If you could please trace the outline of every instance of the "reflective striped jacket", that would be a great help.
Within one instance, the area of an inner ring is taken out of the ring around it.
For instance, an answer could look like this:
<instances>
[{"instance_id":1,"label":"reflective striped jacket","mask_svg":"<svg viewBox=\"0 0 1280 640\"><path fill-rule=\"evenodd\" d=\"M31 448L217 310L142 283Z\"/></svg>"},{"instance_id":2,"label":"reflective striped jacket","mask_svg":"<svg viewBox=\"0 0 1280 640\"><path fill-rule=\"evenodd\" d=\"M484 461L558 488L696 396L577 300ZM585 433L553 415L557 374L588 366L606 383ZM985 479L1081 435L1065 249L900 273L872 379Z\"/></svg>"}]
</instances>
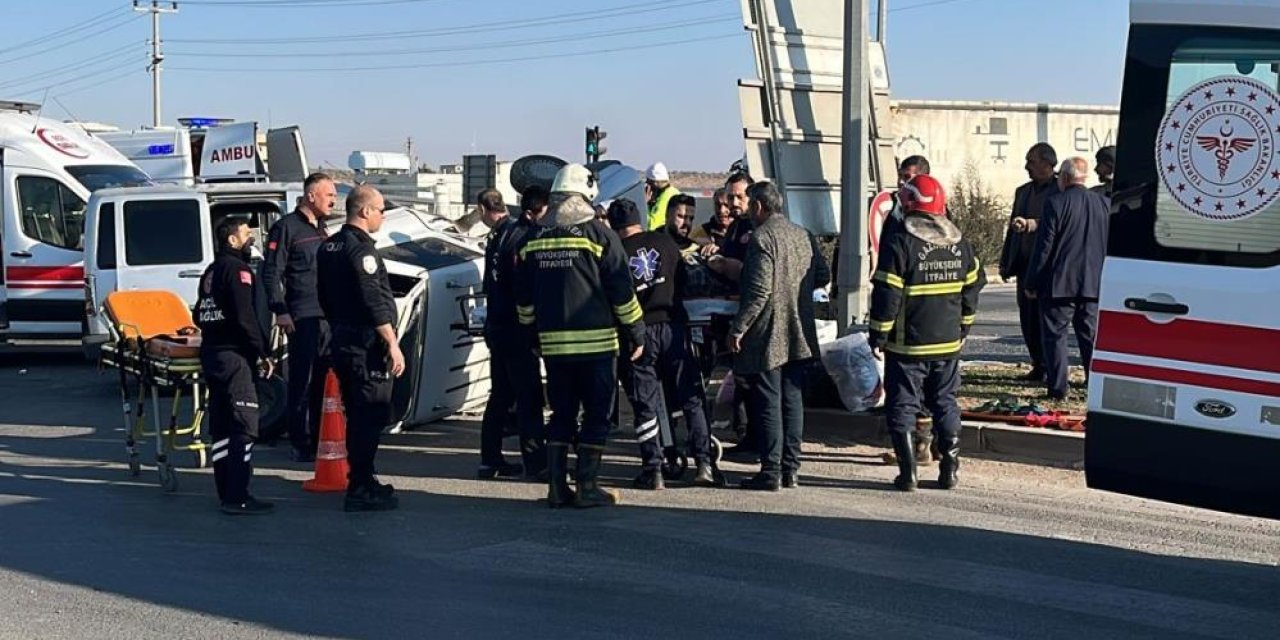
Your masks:
<instances>
[{"instance_id":1,"label":"reflective striped jacket","mask_svg":"<svg viewBox=\"0 0 1280 640\"><path fill-rule=\"evenodd\" d=\"M913 213L904 218L904 228L884 239L877 269L874 274L870 318L870 341L873 346L881 348L900 359L917 360L947 359L957 357L976 316L979 293L986 282L985 274L969 243L954 224L942 217Z\"/></svg>"},{"instance_id":2,"label":"reflective striped jacket","mask_svg":"<svg viewBox=\"0 0 1280 640\"><path fill-rule=\"evenodd\" d=\"M543 358L582 359L616 355L619 349L618 326L625 328L633 346L643 344L644 336L643 314L633 289L632 280L620 238L600 222L588 221L566 226L540 226L529 235L517 255L517 318L522 325L535 327Z\"/></svg>"}]
</instances>

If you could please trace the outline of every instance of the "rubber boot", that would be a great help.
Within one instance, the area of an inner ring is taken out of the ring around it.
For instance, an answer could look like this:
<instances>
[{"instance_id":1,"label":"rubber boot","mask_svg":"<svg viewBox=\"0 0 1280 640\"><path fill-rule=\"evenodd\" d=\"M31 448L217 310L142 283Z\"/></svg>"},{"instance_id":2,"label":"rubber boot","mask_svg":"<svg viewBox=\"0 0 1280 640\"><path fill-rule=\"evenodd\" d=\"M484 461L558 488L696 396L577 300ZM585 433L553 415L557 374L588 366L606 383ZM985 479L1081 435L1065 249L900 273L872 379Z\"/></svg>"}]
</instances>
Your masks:
<instances>
[{"instance_id":1,"label":"rubber boot","mask_svg":"<svg viewBox=\"0 0 1280 640\"><path fill-rule=\"evenodd\" d=\"M577 471L576 475L577 493L574 499L574 506L578 508L589 508L616 505L621 500L617 491L601 488L598 483L598 477L601 470L603 453L603 447L594 445L579 444L577 451Z\"/></svg>"},{"instance_id":2,"label":"rubber boot","mask_svg":"<svg viewBox=\"0 0 1280 640\"><path fill-rule=\"evenodd\" d=\"M940 456L938 484L943 489L952 489L958 485L958 476L960 444L958 437L953 436L939 435L936 441Z\"/></svg>"},{"instance_id":3,"label":"rubber boot","mask_svg":"<svg viewBox=\"0 0 1280 640\"><path fill-rule=\"evenodd\" d=\"M913 444L915 452L917 466L930 466L935 462L931 451L934 440L933 431L933 419L928 416L921 416L917 418Z\"/></svg>"},{"instance_id":4,"label":"rubber boot","mask_svg":"<svg viewBox=\"0 0 1280 640\"><path fill-rule=\"evenodd\" d=\"M891 436L900 472L894 481L894 486L901 491L914 491L917 486L917 477L914 447L910 433L893 432Z\"/></svg>"},{"instance_id":5,"label":"rubber boot","mask_svg":"<svg viewBox=\"0 0 1280 640\"><path fill-rule=\"evenodd\" d=\"M568 461L569 445L565 443L552 442L547 446L548 487L548 503L551 508L561 508L574 504L575 496L568 483Z\"/></svg>"},{"instance_id":6,"label":"rubber boot","mask_svg":"<svg viewBox=\"0 0 1280 640\"><path fill-rule=\"evenodd\" d=\"M547 482L549 478L548 467L549 454L545 451L546 447L545 442L538 438L532 438L521 441L521 454L523 466L524 480L530 482Z\"/></svg>"}]
</instances>

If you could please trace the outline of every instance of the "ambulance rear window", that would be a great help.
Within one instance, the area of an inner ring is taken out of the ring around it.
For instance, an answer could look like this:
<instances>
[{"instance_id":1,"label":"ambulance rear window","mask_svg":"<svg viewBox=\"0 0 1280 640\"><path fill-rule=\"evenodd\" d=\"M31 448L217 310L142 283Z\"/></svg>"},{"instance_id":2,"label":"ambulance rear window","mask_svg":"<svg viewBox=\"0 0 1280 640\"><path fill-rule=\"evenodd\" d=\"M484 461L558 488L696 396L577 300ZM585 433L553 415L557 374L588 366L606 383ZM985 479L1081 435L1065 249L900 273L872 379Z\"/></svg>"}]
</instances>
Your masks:
<instances>
[{"instance_id":1,"label":"ambulance rear window","mask_svg":"<svg viewBox=\"0 0 1280 640\"><path fill-rule=\"evenodd\" d=\"M1110 253L1117 256L1222 265L1264 267L1280 263L1280 41L1268 40L1249 31L1160 26L1133 27L1122 104Z\"/></svg>"},{"instance_id":2,"label":"ambulance rear window","mask_svg":"<svg viewBox=\"0 0 1280 640\"><path fill-rule=\"evenodd\" d=\"M144 266L199 263L203 261L201 213L198 201L190 199L174 200L144 200L125 202L123 209L125 244L125 262L131 266Z\"/></svg>"}]
</instances>

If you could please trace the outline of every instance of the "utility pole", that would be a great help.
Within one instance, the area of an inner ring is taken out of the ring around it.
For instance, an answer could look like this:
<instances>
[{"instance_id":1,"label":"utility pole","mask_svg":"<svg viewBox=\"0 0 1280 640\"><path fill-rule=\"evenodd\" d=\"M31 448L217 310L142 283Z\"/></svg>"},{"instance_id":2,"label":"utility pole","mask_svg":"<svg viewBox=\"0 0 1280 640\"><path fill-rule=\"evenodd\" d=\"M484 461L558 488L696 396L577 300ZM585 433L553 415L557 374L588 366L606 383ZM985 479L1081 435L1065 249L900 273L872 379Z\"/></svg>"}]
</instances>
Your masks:
<instances>
[{"instance_id":1,"label":"utility pole","mask_svg":"<svg viewBox=\"0 0 1280 640\"><path fill-rule=\"evenodd\" d=\"M163 55L161 51L160 28L160 15L168 13L178 13L178 5L176 1L167 3L170 7L162 7L159 0L152 0L149 6L140 4L139 0L134 0L132 9L136 12L151 12L152 26L151 48L152 52L149 68L152 74L153 104L153 127L161 127L161 99L160 95L161 67L163 60Z\"/></svg>"},{"instance_id":2,"label":"utility pole","mask_svg":"<svg viewBox=\"0 0 1280 640\"><path fill-rule=\"evenodd\" d=\"M413 137L407 137L406 142L406 154L410 160L411 165L416 166L413 155Z\"/></svg>"},{"instance_id":3,"label":"utility pole","mask_svg":"<svg viewBox=\"0 0 1280 640\"><path fill-rule=\"evenodd\" d=\"M868 313L868 269L867 231L868 219L866 208L869 188L867 170L869 135L869 84L867 17L868 0L845 0L844 45L841 210L837 303L841 335L863 323Z\"/></svg>"}]
</instances>

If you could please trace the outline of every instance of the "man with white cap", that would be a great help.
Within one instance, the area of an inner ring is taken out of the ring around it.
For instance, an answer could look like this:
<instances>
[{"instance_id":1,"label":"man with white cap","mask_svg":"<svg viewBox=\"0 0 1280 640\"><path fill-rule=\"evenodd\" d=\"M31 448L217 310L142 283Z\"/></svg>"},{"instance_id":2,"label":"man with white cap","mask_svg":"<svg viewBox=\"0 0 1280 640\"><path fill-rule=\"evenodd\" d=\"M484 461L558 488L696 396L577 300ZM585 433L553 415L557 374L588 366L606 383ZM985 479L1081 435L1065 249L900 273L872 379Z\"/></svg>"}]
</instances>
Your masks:
<instances>
[{"instance_id":1,"label":"man with white cap","mask_svg":"<svg viewBox=\"0 0 1280 640\"><path fill-rule=\"evenodd\" d=\"M607 438L613 426L610 416L617 385L616 360L620 345L619 332L626 336L626 352L633 362L643 355L645 334L642 308L637 300L622 243L616 233L594 220L595 212L591 203L598 191L596 178L585 166L571 163L560 170L554 182L549 210L517 254L517 318L521 326L534 333L546 368L548 397L552 412L548 428L549 504L552 508L571 506L580 508L615 505L619 499L617 492L599 488L598 479ZM569 446L577 441L576 495L569 487L566 480ZM579 426L579 411L584 415Z\"/></svg>"},{"instance_id":2,"label":"man with white cap","mask_svg":"<svg viewBox=\"0 0 1280 640\"><path fill-rule=\"evenodd\" d=\"M659 230L665 226L668 206L670 199L681 192L670 183L669 173L663 162L656 162L646 170L645 194L646 202L649 207L647 225L647 230Z\"/></svg>"}]
</instances>

